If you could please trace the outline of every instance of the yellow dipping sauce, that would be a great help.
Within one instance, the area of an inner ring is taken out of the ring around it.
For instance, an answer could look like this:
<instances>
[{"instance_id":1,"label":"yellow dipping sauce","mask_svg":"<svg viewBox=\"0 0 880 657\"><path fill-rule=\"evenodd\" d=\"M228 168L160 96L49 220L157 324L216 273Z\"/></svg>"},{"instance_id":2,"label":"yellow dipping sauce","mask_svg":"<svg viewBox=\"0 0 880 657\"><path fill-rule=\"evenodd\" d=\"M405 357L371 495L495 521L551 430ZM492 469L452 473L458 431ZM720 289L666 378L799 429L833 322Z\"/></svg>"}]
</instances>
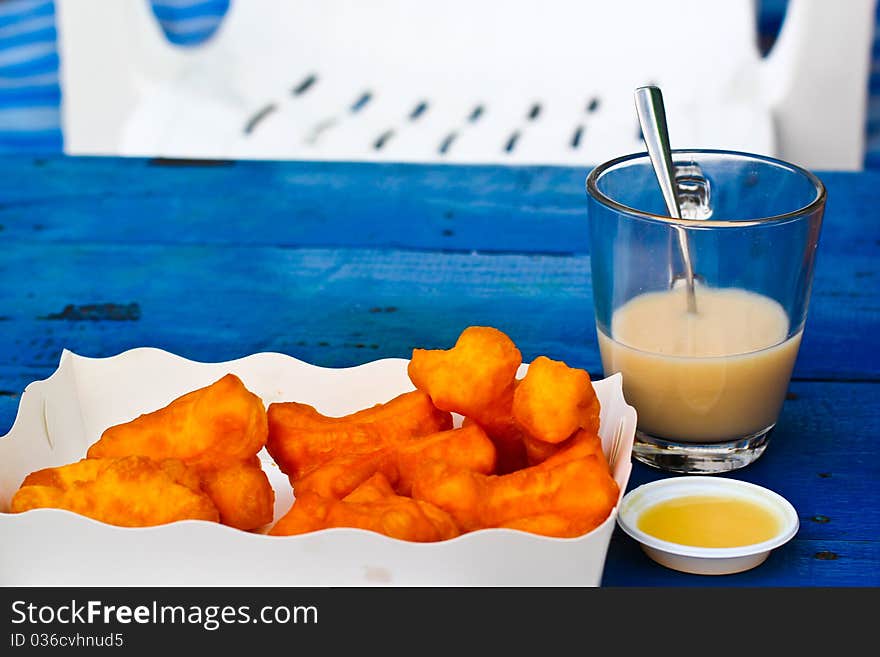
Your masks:
<instances>
[{"instance_id":1,"label":"yellow dipping sauce","mask_svg":"<svg viewBox=\"0 0 880 657\"><path fill-rule=\"evenodd\" d=\"M735 497L704 495L694 495L675 498L663 501L642 512L637 523L638 529L661 540L691 546L720 548L744 546L763 542L776 536L780 528L780 521L774 513L761 504Z\"/></svg>"}]
</instances>

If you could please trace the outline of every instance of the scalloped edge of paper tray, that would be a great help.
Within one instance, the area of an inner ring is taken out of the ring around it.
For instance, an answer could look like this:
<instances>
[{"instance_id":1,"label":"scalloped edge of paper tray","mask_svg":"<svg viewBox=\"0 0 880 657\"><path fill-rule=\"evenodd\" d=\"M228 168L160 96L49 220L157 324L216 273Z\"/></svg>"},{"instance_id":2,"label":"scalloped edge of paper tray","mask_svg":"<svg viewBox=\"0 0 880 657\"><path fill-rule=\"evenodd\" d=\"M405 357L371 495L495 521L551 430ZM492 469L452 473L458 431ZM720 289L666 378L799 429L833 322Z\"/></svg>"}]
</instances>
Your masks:
<instances>
[{"instance_id":1,"label":"scalloped edge of paper tray","mask_svg":"<svg viewBox=\"0 0 880 657\"><path fill-rule=\"evenodd\" d=\"M62 510L42 509L18 514L0 513L0 585L127 586L599 586L618 507L593 531L573 539L550 538L514 530L484 529L438 543L412 543L357 529L330 529L291 537L271 537L201 521L186 521L150 528L119 528ZM57 369L49 378L29 384L22 395L13 428L0 442L0 509L6 511L12 495L29 472L78 460L105 428L160 407L186 392L209 384L231 371L266 402L295 400L308 403L331 415L343 415L413 389L406 372L407 359L383 359L348 368L322 368L279 353L259 353L229 362L207 363L193 361L159 349L139 347L108 358L87 358L65 350ZM606 454L618 422L623 424L623 441L614 474L623 496L629 477L637 412L624 401L620 374L593 383L601 402L600 431ZM277 495L275 517L279 518L292 504L292 490L265 450L260 455Z\"/></svg>"}]
</instances>

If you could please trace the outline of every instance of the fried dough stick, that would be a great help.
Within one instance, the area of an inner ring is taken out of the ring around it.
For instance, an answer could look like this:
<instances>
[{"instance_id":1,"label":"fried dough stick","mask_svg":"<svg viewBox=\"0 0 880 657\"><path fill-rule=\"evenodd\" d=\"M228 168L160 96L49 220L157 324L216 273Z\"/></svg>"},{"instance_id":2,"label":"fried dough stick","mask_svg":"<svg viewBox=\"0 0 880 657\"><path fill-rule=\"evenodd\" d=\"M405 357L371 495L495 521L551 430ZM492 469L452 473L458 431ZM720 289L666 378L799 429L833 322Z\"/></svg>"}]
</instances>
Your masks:
<instances>
[{"instance_id":1,"label":"fried dough stick","mask_svg":"<svg viewBox=\"0 0 880 657\"><path fill-rule=\"evenodd\" d=\"M415 386L429 395L437 408L478 419L482 410L500 398L513 382L522 358L520 352L510 338L502 332L492 327L468 327L460 335L454 347L448 350L434 350L414 349L407 372Z\"/></svg>"},{"instance_id":2,"label":"fried dough stick","mask_svg":"<svg viewBox=\"0 0 880 657\"><path fill-rule=\"evenodd\" d=\"M569 438L580 428L596 433L599 427L599 402L591 383L589 375L585 370L568 367L564 362L552 360L541 355L530 364L526 375L516 388L513 398L512 411L515 420L532 438L549 443L559 443Z\"/></svg>"},{"instance_id":3,"label":"fried dough stick","mask_svg":"<svg viewBox=\"0 0 880 657\"><path fill-rule=\"evenodd\" d=\"M591 434L597 434L599 427L600 403L586 371L569 367L564 362L552 360L542 356L531 363L524 379L518 382L513 397L511 412L517 425L523 428L523 440L529 466L539 464L571 443L572 437L581 431Z\"/></svg>"},{"instance_id":4,"label":"fried dough stick","mask_svg":"<svg viewBox=\"0 0 880 657\"><path fill-rule=\"evenodd\" d=\"M601 523L608 515L617 501L619 490L610 473L597 436L582 432L570 445L541 464L502 476L489 476L452 468L441 462L427 462L420 468L413 486L413 498L428 502L448 512L464 532L489 527L512 527L552 536L567 537L580 535Z\"/></svg>"},{"instance_id":5,"label":"fried dough stick","mask_svg":"<svg viewBox=\"0 0 880 657\"><path fill-rule=\"evenodd\" d=\"M592 455L600 456L604 459L601 440L597 433L589 430L579 430L570 438L558 444L548 443L526 436L525 440L530 459L535 459L533 465L539 465L552 458L551 463Z\"/></svg>"},{"instance_id":6,"label":"fried dough stick","mask_svg":"<svg viewBox=\"0 0 880 657\"><path fill-rule=\"evenodd\" d=\"M382 473L400 495L410 496L417 467L425 460L440 460L455 467L488 474L494 471L496 457L495 446L478 425L472 425L399 442L391 446L363 455L339 456L318 467L299 479L290 479L297 496L307 492L313 492L325 497L341 499L376 473Z\"/></svg>"},{"instance_id":7,"label":"fried dough stick","mask_svg":"<svg viewBox=\"0 0 880 657\"><path fill-rule=\"evenodd\" d=\"M181 396L163 408L140 416L132 421L108 428L88 451L88 458L109 458L130 455L141 455L156 459L177 458L197 470L203 487L218 508L223 523L244 530L252 530L272 522L274 493L256 455L266 443L268 428L266 413L262 400L247 389L237 376L228 374L213 384Z\"/></svg>"},{"instance_id":8,"label":"fried dough stick","mask_svg":"<svg viewBox=\"0 0 880 657\"><path fill-rule=\"evenodd\" d=\"M61 467L44 469L28 475L12 499L11 510L16 513L38 508L56 508L69 510L110 524L127 527L141 527L158 525L189 519L219 521L219 514L211 499L200 490L198 474L179 460L156 461L142 456L129 456L116 459L87 459Z\"/></svg>"},{"instance_id":9,"label":"fried dough stick","mask_svg":"<svg viewBox=\"0 0 880 657\"><path fill-rule=\"evenodd\" d=\"M185 394L161 409L140 416L132 421L106 429L99 440L88 449L88 457L95 458L140 455L156 458L176 458L194 466L213 467L247 459L259 452L265 444L268 432L266 413L261 399L246 388L239 378L231 373L211 385Z\"/></svg>"},{"instance_id":10,"label":"fried dough stick","mask_svg":"<svg viewBox=\"0 0 880 657\"><path fill-rule=\"evenodd\" d=\"M414 349L408 369L408 373L414 385L428 394L439 409L458 413L482 426L496 446L498 453L498 471L502 473L511 472L527 465L521 430L514 421L512 407L516 372L522 360L521 353L509 337L499 330L489 327L468 327L460 335L454 347L448 350L434 350Z\"/></svg>"},{"instance_id":11,"label":"fried dough stick","mask_svg":"<svg viewBox=\"0 0 880 657\"><path fill-rule=\"evenodd\" d=\"M267 449L282 471L294 480L298 480L319 466L341 456L352 457L373 453L412 439L452 428L452 414L438 410L425 393L414 391L399 396L386 403L343 417L335 418L322 415L311 406L294 402L274 403L268 407L268 423L269 431Z\"/></svg>"},{"instance_id":12,"label":"fried dough stick","mask_svg":"<svg viewBox=\"0 0 880 657\"><path fill-rule=\"evenodd\" d=\"M201 469L201 487L213 501L220 513L220 523L244 530L252 530L271 523L274 513L274 492L258 456L254 456L247 460L234 462L214 469Z\"/></svg>"},{"instance_id":13,"label":"fried dough stick","mask_svg":"<svg viewBox=\"0 0 880 657\"><path fill-rule=\"evenodd\" d=\"M384 475L377 473L342 500L327 499L314 493L306 493L296 499L292 508L268 533L274 536L295 535L332 527L347 527L371 530L397 539L420 542L439 541L455 537L461 532L448 514L428 503L397 495Z\"/></svg>"},{"instance_id":14,"label":"fried dough stick","mask_svg":"<svg viewBox=\"0 0 880 657\"><path fill-rule=\"evenodd\" d=\"M325 428L329 425L370 424L380 424L388 428L389 433L400 435L422 434L435 432L438 425L442 428L448 423L451 427L451 417L434 406L428 396L418 391L411 391L400 395L385 403L378 404L345 416L337 417L323 415L310 405L294 402L284 402L272 404L279 416L288 426L303 429L318 429Z\"/></svg>"}]
</instances>

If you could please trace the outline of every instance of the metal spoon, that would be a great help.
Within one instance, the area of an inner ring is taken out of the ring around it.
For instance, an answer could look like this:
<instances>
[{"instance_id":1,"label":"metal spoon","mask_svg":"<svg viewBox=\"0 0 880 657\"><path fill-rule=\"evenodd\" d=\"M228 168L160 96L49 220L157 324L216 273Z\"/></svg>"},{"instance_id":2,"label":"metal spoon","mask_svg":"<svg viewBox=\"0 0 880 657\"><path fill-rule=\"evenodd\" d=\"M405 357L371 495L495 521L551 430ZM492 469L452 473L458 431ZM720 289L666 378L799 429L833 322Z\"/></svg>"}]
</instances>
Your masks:
<instances>
[{"instance_id":1,"label":"metal spoon","mask_svg":"<svg viewBox=\"0 0 880 657\"><path fill-rule=\"evenodd\" d=\"M635 102L638 116L647 150L670 216L677 219L681 219L681 212L676 191L675 178L665 111L661 90L655 86L645 86L635 89ZM694 273L687 233L683 227L675 225L684 266L687 290L687 309L689 313L697 313L694 283Z\"/></svg>"}]
</instances>

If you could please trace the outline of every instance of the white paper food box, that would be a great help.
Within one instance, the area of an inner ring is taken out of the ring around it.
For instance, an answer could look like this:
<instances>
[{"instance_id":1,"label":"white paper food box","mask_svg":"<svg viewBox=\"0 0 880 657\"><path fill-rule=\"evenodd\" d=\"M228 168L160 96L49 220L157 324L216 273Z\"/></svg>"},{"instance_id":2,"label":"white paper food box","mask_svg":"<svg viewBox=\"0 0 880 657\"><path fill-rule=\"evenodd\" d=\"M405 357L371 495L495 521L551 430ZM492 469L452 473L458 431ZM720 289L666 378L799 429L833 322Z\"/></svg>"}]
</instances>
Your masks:
<instances>
[{"instance_id":1,"label":"white paper food box","mask_svg":"<svg viewBox=\"0 0 880 657\"><path fill-rule=\"evenodd\" d=\"M0 446L0 585L155 586L599 586L618 508L596 529L576 539L556 539L508 529L484 529L437 543L409 543L364 530L339 528L283 538L251 533L204 521L184 521L151 528L120 528L63 510L40 509L18 514L8 513L11 498L29 472L80 460L106 428L159 408L187 392L209 385L231 371L267 403L292 400L310 404L327 415L342 415L386 401L413 388L406 372L407 359L385 359L346 369L320 368L281 354L263 353L224 363L197 363L158 349L138 348L109 358L89 359L65 350L58 368L50 378L28 385L21 398L16 421ZM620 374L593 383L601 403L600 434L607 454L618 425L622 427L622 444L613 474L623 495L629 478L636 413L624 400ZM276 495L275 520L281 517L293 502L292 488L265 450L260 455Z\"/></svg>"}]
</instances>

